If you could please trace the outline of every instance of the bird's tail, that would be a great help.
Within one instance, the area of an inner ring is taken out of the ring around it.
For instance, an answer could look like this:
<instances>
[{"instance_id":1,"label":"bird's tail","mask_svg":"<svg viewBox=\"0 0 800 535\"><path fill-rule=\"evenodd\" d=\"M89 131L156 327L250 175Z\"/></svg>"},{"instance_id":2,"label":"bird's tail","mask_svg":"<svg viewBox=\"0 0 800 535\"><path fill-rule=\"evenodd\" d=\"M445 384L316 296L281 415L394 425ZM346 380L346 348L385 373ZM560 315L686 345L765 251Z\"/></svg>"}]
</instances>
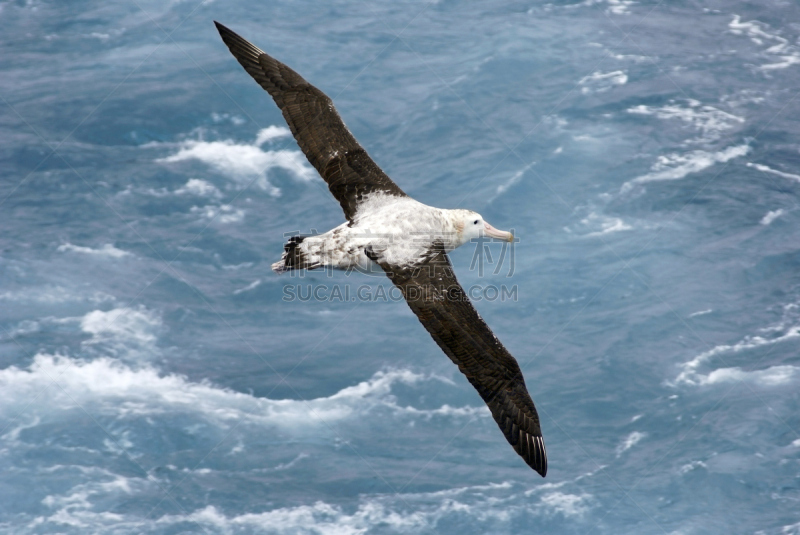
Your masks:
<instances>
[{"instance_id":1,"label":"bird's tail","mask_svg":"<svg viewBox=\"0 0 800 535\"><path fill-rule=\"evenodd\" d=\"M279 274L294 270L303 269L314 269L322 266L317 255L309 254L304 242L307 236L294 236L289 238L288 242L284 246L284 251L279 261L271 265L272 270Z\"/></svg>"}]
</instances>

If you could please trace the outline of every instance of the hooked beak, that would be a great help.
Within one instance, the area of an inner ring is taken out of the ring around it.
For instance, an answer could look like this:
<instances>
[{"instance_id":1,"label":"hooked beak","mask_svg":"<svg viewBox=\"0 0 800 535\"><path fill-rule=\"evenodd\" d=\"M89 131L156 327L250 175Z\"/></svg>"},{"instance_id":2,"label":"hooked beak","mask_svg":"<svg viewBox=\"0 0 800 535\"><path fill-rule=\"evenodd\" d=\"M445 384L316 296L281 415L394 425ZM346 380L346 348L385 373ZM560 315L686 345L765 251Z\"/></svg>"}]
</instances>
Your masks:
<instances>
[{"instance_id":1,"label":"hooked beak","mask_svg":"<svg viewBox=\"0 0 800 535\"><path fill-rule=\"evenodd\" d=\"M488 236L510 242L512 242L514 238L512 233L505 231L501 231L495 228L488 223L484 221L485 233Z\"/></svg>"}]
</instances>

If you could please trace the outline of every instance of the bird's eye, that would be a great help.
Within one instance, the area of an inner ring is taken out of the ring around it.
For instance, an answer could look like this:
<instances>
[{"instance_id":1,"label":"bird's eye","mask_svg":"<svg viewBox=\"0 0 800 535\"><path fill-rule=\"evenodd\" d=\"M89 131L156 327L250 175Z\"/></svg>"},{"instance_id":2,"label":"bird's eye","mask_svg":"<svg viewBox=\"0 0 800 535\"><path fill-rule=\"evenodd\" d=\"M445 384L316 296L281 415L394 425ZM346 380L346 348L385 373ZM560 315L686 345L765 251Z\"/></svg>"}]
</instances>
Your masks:
<instances>
[{"instance_id":1,"label":"bird's eye","mask_svg":"<svg viewBox=\"0 0 800 535\"><path fill-rule=\"evenodd\" d=\"M479 220L475 220L474 223L476 226L479 222Z\"/></svg>"}]
</instances>

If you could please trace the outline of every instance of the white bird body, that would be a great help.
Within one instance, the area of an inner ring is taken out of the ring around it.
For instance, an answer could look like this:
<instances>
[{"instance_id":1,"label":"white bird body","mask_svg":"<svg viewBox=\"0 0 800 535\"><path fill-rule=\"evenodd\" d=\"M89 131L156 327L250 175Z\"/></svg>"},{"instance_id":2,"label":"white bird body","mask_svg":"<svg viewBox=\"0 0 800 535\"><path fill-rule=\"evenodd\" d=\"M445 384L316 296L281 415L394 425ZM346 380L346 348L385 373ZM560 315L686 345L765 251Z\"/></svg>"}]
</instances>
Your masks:
<instances>
[{"instance_id":1,"label":"white bird body","mask_svg":"<svg viewBox=\"0 0 800 535\"><path fill-rule=\"evenodd\" d=\"M480 215L472 211L460 209L452 210L431 207L408 197L399 197L375 192L365 197L352 220L322 234L289 241L280 261L273 264L272 269L279 273L292 269L314 269L327 268L368 272L382 272L380 266L365 254L368 247L373 256L379 256L381 261L394 265L412 266L422 262L433 245L439 243L448 252L484 234L490 226L484 223Z\"/></svg>"}]
</instances>

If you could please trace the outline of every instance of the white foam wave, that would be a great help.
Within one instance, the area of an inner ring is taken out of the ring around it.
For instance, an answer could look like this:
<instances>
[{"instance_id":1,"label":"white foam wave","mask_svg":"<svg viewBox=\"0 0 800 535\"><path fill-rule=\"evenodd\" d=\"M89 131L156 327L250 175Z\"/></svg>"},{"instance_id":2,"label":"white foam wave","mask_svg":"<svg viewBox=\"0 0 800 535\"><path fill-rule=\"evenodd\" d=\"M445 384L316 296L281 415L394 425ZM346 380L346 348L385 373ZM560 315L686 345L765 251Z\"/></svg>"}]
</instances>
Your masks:
<instances>
[{"instance_id":1,"label":"white foam wave","mask_svg":"<svg viewBox=\"0 0 800 535\"><path fill-rule=\"evenodd\" d=\"M156 197L166 197L172 195L187 195L203 197L218 198L222 198L222 193L211 183L201 179L189 179L186 184L175 190L171 191L164 187L160 188L148 188L140 191L148 195ZM130 195L135 189L127 185L126 189L117 195Z\"/></svg>"},{"instance_id":2,"label":"white foam wave","mask_svg":"<svg viewBox=\"0 0 800 535\"><path fill-rule=\"evenodd\" d=\"M220 123L228 121L237 126L243 125L247 122L244 118L237 115L233 115L226 113L220 113L212 112L211 115L212 121L216 123Z\"/></svg>"},{"instance_id":3,"label":"white foam wave","mask_svg":"<svg viewBox=\"0 0 800 535\"><path fill-rule=\"evenodd\" d=\"M246 269L251 267L255 264L252 262L243 262L243 263L232 265L230 264L226 265L222 265L223 270L237 271L241 269Z\"/></svg>"},{"instance_id":4,"label":"white foam wave","mask_svg":"<svg viewBox=\"0 0 800 535\"><path fill-rule=\"evenodd\" d=\"M263 282L259 279L244 287L233 291L233 295L238 295L245 292L250 291L258 287Z\"/></svg>"},{"instance_id":5,"label":"white foam wave","mask_svg":"<svg viewBox=\"0 0 800 535\"><path fill-rule=\"evenodd\" d=\"M648 56L628 54L619 54L608 51L611 58L622 61L633 61L639 63L639 62L652 61L652 59Z\"/></svg>"},{"instance_id":6,"label":"white foam wave","mask_svg":"<svg viewBox=\"0 0 800 535\"><path fill-rule=\"evenodd\" d=\"M485 407L451 407L446 405L433 409L420 409L410 406L400 406L391 392L394 383L413 384L428 380L436 380L436 376L425 376L406 370L377 371L370 379L343 389L331 396L306 400L260 398L218 387L206 382L195 383L180 375L162 374L154 367L145 365L134 368L112 358L102 357L89 361L73 359L60 355L37 354L28 368L9 367L0 371L0 406L21 404L26 399L31 399L56 377L59 387L40 409L46 412L59 411L76 403L91 404L93 411L121 416L148 416L169 413L193 413L222 427L238 421L247 421L258 425L277 426L302 434L312 433L321 424L359 416L381 407L399 415L423 417L489 415ZM94 330L104 333L110 331L128 336L130 330L116 324L110 325L108 316L98 319Z\"/></svg>"},{"instance_id":7,"label":"white foam wave","mask_svg":"<svg viewBox=\"0 0 800 535\"><path fill-rule=\"evenodd\" d=\"M43 506L57 510L51 514L37 517L27 524L28 529L39 532L45 524L54 524L78 529L84 532L96 532L101 527L113 529L117 533L136 533L141 531L145 524L138 519L127 517L123 514L104 511L95 511L94 501L101 502L114 494L124 500L135 494L154 490L155 482L149 479L124 477L100 468L88 468L75 465L69 466L55 465L50 471L66 472L64 471L78 472L77 476L90 477L94 480L76 485L63 495L50 494L41 501Z\"/></svg>"},{"instance_id":8,"label":"white foam wave","mask_svg":"<svg viewBox=\"0 0 800 535\"><path fill-rule=\"evenodd\" d=\"M81 527L114 525L122 533L136 532L146 526L151 529L194 525L224 533L276 533L346 535L362 534L376 530L380 532L405 533L436 532L439 524L446 519L493 531L510 528L515 520L527 516L548 516L559 515L578 519L591 509L593 498L590 494L547 493L536 503L518 499L521 493L513 493L511 485L482 485L431 493L412 493L382 496L361 496L359 505L354 510L320 501L313 504L278 508L262 512L228 515L211 505L188 513L164 515L154 520L126 517L117 514L97 513L90 508L90 498L102 491L98 485L76 487L70 495L51 499L48 503L63 508L47 518L41 517L37 523L56 522ZM109 493L128 494L124 486L130 483L122 478L104 482Z\"/></svg>"},{"instance_id":9,"label":"white foam wave","mask_svg":"<svg viewBox=\"0 0 800 535\"><path fill-rule=\"evenodd\" d=\"M553 483L543 483L534 488L526 490L523 494L527 497L531 496L536 493L547 491L564 487L564 486L577 483L582 480L591 477L607 468L608 465L599 465L596 469L582 474L570 480L563 480Z\"/></svg>"},{"instance_id":10,"label":"white foam wave","mask_svg":"<svg viewBox=\"0 0 800 535\"><path fill-rule=\"evenodd\" d=\"M10 429L7 427L8 430L0 437L7 443L14 443L18 441L20 433L25 430L34 428L41 423L41 418L35 415L29 423L21 423Z\"/></svg>"},{"instance_id":11,"label":"white foam wave","mask_svg":"<svg viewBox=\"0 0 800 535\"><path fill-rule=\"evenodd\" d=\"M258 132L255 142L255 145L260 146L267 142L271 142L277 139L291 136L291 132L288 127L272 125L266 128L262 129Z\"/></svg>"},{"instance_id":12,"label":"white foam wave","mask_svg":"<svg viewBox=\"0 0 800 535\"><path fill-rule=\"evenodd\" d=\"M504 193L510 188L520 182L525 173L529 169L535 164L532 163L525 166L521 169L513 174L508 180L501 184L496 188L495 196L489 201L493 200Z\"/></svg>"},{"instance_id":13,"label":"white foam wave","mask_svg":"<svg viewBox=\"0 0 800 535\"><path fill-rule=\"evenodd\" d=\"M622 185L621 193L629 192L636 184L642 184L650 182L680 180L690 174L702 171L717 163L725 163L735 158L746 155L750 150L749 144L730 147L724 150L714 153L698 150L683 154L671 154L659 157L656 163L652 167L650 173L638 177Z\"/></svg>"},{"instance_id":14,"label":"white foam wave","mask_svg":"<svg viewBox=\"0 0 800 535\"><path fill-rule=\"evenodd\" d=\"M765 71L772 70L780 69L784 69L793 65L800 64L800 54L792 54L790 55L786 55L780 56L780 61L773 63L771 63L760 66L760 69Z\"/></svg>"},{"instance_id":15,"label":"white foam wave","mask_svg":"<svg viewBox=\"0 0 800 535\"><path fill-rule=\"evenodd\" d=\"M668 105L657 107L640 105L629 108L627 112L633 114L649 116L654 116L659 119L668 120L680 120L700 132L700 137L696 140L689 141L710 142L719 139L721 133L745 122L744 118L720 110L711 106L703 105L698 101L689 98L685 107L672 100Z\"/></svg>"},{"instance_id":16,"label":"white foam wave","mask_svg":"<svg viewBox=\"0 0 800 535\"><path fill-rule=\"evenodd\" d=\"M591 501L591 496L587 494L580 494L580 495L557 492L554 492L543 495L541 499L542 508L550 514L560 514L566 517L580 517L590 510L589 502Z\"/></svg>"},{"instance_id":17,"label":"white foam wave","mask_svg":"<svg viewBox=\"0 0 800 535\"><path fill-rule=\"evenodd\" d=\"M733 15L733 19L729 24L730 32L736 35L746 35L754 43L760 46L768 46L762 53L771 60L778 59L776 61L758 66L761 71L769 71L786 68L796 64L800 64L800 51L785 38L777 34L768 31L770 25L757 21L742 22L740 15Z\"/></svg>"},{"instance_id":18,"label":"white foam wave","mask_svg":"<svg viewBox=\"0 0 800 535\"><path fill-rule=\"evenodd\" d=\"M787 383L793 380L798 374L799 368L788 365L782 365L780 366L773 366L763 370L745 371L738 367L722 368L714 370L700 380L702 385L710 385L728 382L749 381L766 386L773 386Z\"/></svg>"},{"instance_id":19,"label":"white foam wave","mask_svg":"<svg viewBox=\"0 0 800 535\"><path fill-rule=\"evenodd\" d=\"M102 41L106 41L113 37L118 37L125 33L126 29L124 28L117 29L110 29L105 32L93 32L86 34L82 34L82 37L87 38L98 39Z\"/></svg>"},{"instance_id":20,"label":"white foam wave","mask_svg":"<svg viewBox=\"0 0 800 535\"><path fill-rule=\"evenodd\" d=\"M692 461L692 462L685 464L679 468L679 473L683 475L690 472L700 468L707 469L707 465L702 461Z\"/></svg>"},{"instance_id":21,"label":"white foam wave","mask_svg":"<svg viewBox=\"0 0 800 535\"><path fill-rule=\"evenodd\" d=\"M784 535L800 535L800 522L797 523L783 526L781 529L781 533Z\"/></svg>"},{"instance_id":22,"label":"white foam wave","mask_svg":"<svg viewBox=\"0 0 800 535\"><path fill-rule=\"evenodd\" d=\"M479 511L469 505L455 500L444 500L441 504L431 505L409 513L377 499L366 499L350 514L342 507L319 501L314 504L275 509L267 512L227 516L211 506L187 515L166 515L155 521L159 525L171 525L192 522L225 532L244 530L257 533L285 533L331 535L360 535L375 529L386 532L399 533L417 533L434 529L439 520L446 516L456 515L470 518L474 521L477 517L481 519L494 516L499 520L507 520L500 510Z\"/></svg>"},{"instance_id":23,"label":"white foam wave","mask_svg":"<svg viewBox=\"0 0 800 535\"><path fill-rule=\"evenodd\" d=\"M591 212L587 217L581 220L581 225L586 228L591 229L597 229L583 235L585 237L596 237L605 235L616 232L632 230L632 226L626 223L620 218L606 216Z\"/></svg>"},{"instance_id":24,"label":"white foam wave","mask_svg":"<svg viewBox=\"0 0 800 535\"><path fill-rule=\"evenodd\" d=\"M766 226L770 225L774 221L785 214L784 209L777 209L779 210L770 211L761 219L760 224Z\"/></svg>"},{"instance_id":25,"label":"white foam wave","mask_svg":"<svg viewBox=\"0 0 800 535\"><path fill-rule=\"evenodd\" d=\"M87 313L80 321L81 330L93 336L83 343L84 347L88 347L105 354L109 354L118 357L135 358L152 356L158 352L156 348L157 336L161 329L162 323L159 317L144 308L133 308L123 307L105 311L97 310Z\"/></svg>"},{"instance_id":26,"label":"white foam wave","mask_svg":"<svg viewBox=\"0 0 800 535\"><path fill-rule=\"evenodd\" d=\"M270 510L240 514L227 514L213 506L182 513L149 518L131 513L111 513L100 510L97 502L115 496L115 501L128 500L144 494L160 495L163 491L155 478L127 478L99 468L56 465L50 471L73 472L78 477L92 477L91 481L75 485L62 494L51 494L43 500L43 505L55 510L50 514L39 516L27 525L31 529L47 524L59 524L94 530L113 527L114 533L136 533L177 529L195 531L210 530L221 533L353 534L372 532L411 533L436 532L443 521L467 524L485 532L505 531L531 517L549 517L559 515L578 521L593 507L594 497L586 492L574 493L548 490L536 501L518 484L506 482L455 488L432 492L374 495L361 495L356 508L344 507L324 502L276 508ZM301 453L289 465L306 457ZM213 470L201 470L204 475ZM178 467L168 465L173 471Z\"/></svg>"},{"instance_id":27,"label":"white foam wave","mask_svg":"<svg viewBox=\"0 0 800 535\"><path fill-rule=\"evenodd\" d=\"M307 163L304 156L300 151L286 150L263 150L260 146L267 142L286 135L287 129L275 126L260 130L253 143L237 143L232 140L211 141L197 140L187 140L178 144L179 149L176 153L155 161L167 163L172 163L195 160L202 162L241 185L246 185L254 181L258 186L274 196L280 196L280 190L271 184L268 179L269 172L273 169L279 168L289 172L294 176L304 181L312 180L317 174Z\"/></svg>"},{"instance_id":28,"label":"white foam wave","mask_svg":"<svg viewBox=\"0 0 800 535\"><path fill-rule=\"evenodd\" d=\"M287 470L293 467L302 460L311 457L305 453L299 453L295 458L288 462L279 464L273 468L274 471L278 471Z\"/></svg>"},{"instance_id":29,"label":"white foam wave","mask_svg":"<svg viewBox=\"0 0 800 535\"><path fill-rule=\"evenodd\" d=\"M593 92L605 92L615 86L627 84L628 80L627 72L621 70L617 70L611 72L605 73L598 71L584 77L577 83L582 86L582 93L587 94Z\"/></svg>"},{"instance_id":30,"label":"white foam wave","mask_svg":"<svg viewBox=\"0 0 800 535\"><path fill-rule=\"evenodd\" d=\"M606 0L609 6L607 10L609 13L616 14L630 14L629 7L637 2L630 0Z\"/></svg>"},{"instance_id":31,"label":"white foam wave","mask_svg":"<svg viewBox=\"0 0 800 535\"><path fill-rule=\"evenodd\" d=\"M135 368L105 356L88 362L63 356L38 354L27 368L10 367L0 371L0 416L25 413L24 421L9 429L0 439L0 451L19 450L33 446L28 430L73 419L76 405L91 411L92 418L97 418L114 438L103 439L103 452L79 446L64 448L96 454L130 455L146 437L124 428L133 420L158 428L164 423L152 421L164 419L196 422L191 428L226 430L255 426L251 433L279 434L292 440L332 440L336 424L348 419L353 423L376 417L426 418L481 415L488 417L490 413L482 405L479 409L442 407L426 410L399 405L391 389L397 383L410 384L439 379L402 370L379 371L368 380L341 390L330 396L308 400L262 398L217 387L207 382L195 383L177 374L163 374L149 364ZM116 502L162 495L163 489L156 475L129 479L111 474L90 474L70 479L80 482L65 492L49 494L41 503L54 511L37 517L28 524L31 528L44 524L57 524L95 531L104 527L113 527L115 533L140 533L174 524L186 529L185 523L193 522L227 532L238 527L251 531L302 533L303 526L328 527L331 533L347 532L348 526L359 532L368 527L387 524L407 527L411 532L453 512L469 514L471 506L447 497L427 499L409 516L393 501L384 506L380 499L367 499L354 515L327 504L280 509L250 515L226 516L209 509L152 520L132 514L104 511L112 495ZM272 472L290 470L310 455L300 452L292 459L268 470ZM503 508L487 512L482 507L479 514L470 516L471 520L506 514ZM96 331L108 332L108 317L98 318ZM210 474L212 469L191 470L193 475ZM231 453L244 451L241 440ZM484 506L493 506L491 499Z\"/></svg>"},{"instance_id":32,"label":"white foam wave","mask_svg":"<svg viewBox=\"0 0 800 535\"><path fill-rule=\"evenodd\" d=\"M629 450L637 444L643 439L647 437L647 433L636 431L629 434L617 447L616 452L617 457L620 457L624 452Z\"/></svg>"},{"instance_id":33,"label":"white foam wave","mask_svg":"<svg viewBox=\"0 0 800 535\"><path fill-rule=\"evenodd\" d=\"M216 186L204 180L193 178L194 179L189 179L185 185L177 189L174 193L178 195L192 195L204 197L213 197L220 198L222 195Z\"/></svg>"},{"instance_id":34,"label":"white foam wave","mask_svg":"<svg viewBox=\"0 0 800 535\"><path fill-rule=\"evenodd\" d=\"M607 5L606 13L610 14L625 15L630 14L629 7L637 3L632 0L585 0L579 5L588 6L606 3Z\"/></svg>"},{"instance_id":35,"label":"white foam wave","mask_svg":"<svg viewBox=\"0 0 800 535\"><path fill-rule=\"evenodd\" d=\"M242 222L245 216L245 210L237 208L227 204L223 204L218 206L208 205L202 207L194 206L190 209L190 211L208 219L224 224Z\"/></svg>"},{"instance_id":36,"label":"white foam wave","mask_svg":"<svg viewBox=\"0 0 800 535\"><path fill-rule=\"evenodd\" d=\"M774 366L766 369L747 372L737 367L729 367L717 369L704 374L700 370L712 357L726 353L736 353L757 348L776 344L800 337L800 325L788 329L781 335L774 338L765 338L758 336L749 336L733 345L719 345L697 356L693 359L681 365L682 369L672 385L683 384L700 386L736 380L747 380L766 385L774 385L789 381L795 376L797 368L790 366Z\"/></svg>"},{"instance_id":37,"label":"white foam wave","mask_svg":"<svg viewBox=\"0 0 800 535\"><path fill-rule=\"evenodd\" d=\"M98 256L103 256L113 258L120 258L130 256L131 253L117 248L111 244L106 244L98 249L93 249L89 247L77 246L68 242L61 245L56 249L60 252L73 252Z\"/></svg>"},{"instance_id":38,"label":"white foam wave","mask_svg":"<svg viewBox=\"0 0 800 535\"><path fill-rule=\"evenodd\" d=\"M496 194L499 195L505 192L511 187L519 182L525 171L519 171L513 174L511 178L503 184L499 185L496 190Z\"/></svg>"},{"instance_id":39,"label":"white foam wave","mask_svg":"<svg viewBox=\"0 0 800 535\"><path fill-rule=\"evenodd\" d=\"M742 22L739 15L734 14L732 20L729 24L730 32L736 35L746 34L755 44L763 45L765 40L776 40L781 43L786 43L786 40L776 35L767 32L761 28L769 26L758 21L754 21Z\"/></svg>"},{"instance_id":40,"label":"white foam wave","mask_svg":"<svg viewBox=\"0 0 800 535\"><path fill-rule=\"evenodd\" d=\"M765 165L749 162L746 165L749 167L754 168L758 170L763 172L773 174L785 178L793 180L800 181L800 175L788 173L771 168Z\"/></svg>"}]
</instances>

